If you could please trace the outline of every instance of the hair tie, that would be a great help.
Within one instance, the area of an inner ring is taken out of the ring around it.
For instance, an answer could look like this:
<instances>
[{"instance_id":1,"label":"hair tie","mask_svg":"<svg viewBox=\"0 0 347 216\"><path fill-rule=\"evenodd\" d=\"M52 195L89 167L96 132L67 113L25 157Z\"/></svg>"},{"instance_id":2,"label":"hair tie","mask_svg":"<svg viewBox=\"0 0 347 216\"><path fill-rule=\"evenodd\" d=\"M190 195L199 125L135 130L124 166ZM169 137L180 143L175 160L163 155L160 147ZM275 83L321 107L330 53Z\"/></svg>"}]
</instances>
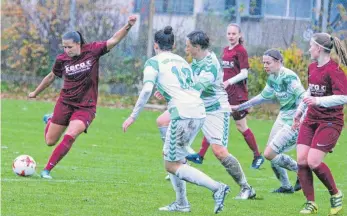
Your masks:
<instances>
[{"instance_id":1,"label":"hair tie","mask_svg":"<svg viewBox=\"0 0 347 216\"><path fill-rule=\"evenodd\" d=\"M326 47L325 47L314 40L314 38L311 38L311 42L312 41L317 45L322 48L328 51L332 50L330 49Z\"/></svg>"}]
</instances>

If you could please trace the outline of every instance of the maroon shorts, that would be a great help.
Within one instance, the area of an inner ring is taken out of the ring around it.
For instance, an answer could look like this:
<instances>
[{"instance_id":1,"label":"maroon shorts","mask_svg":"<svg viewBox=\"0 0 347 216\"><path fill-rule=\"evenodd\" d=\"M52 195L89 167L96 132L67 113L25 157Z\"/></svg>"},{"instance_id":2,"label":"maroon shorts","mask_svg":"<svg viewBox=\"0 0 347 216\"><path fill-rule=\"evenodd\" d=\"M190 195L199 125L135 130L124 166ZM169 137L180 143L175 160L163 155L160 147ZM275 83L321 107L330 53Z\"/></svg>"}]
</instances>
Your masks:
<instances>
[{"instance_id":1,"label":"maroon shorts","mask_svg":"<svg viewBox=\"0 0 347 216\"><path fill-rule=\"evenodd\" d=\"M68 126L70 121L74 120L78 120L82 121L85 125L86 129L85 128L85 133L86 133L89 126L95 117L95 111L92 109L82 108L70 105L58 100L55 106L52 119L51 118L51 122L59 125Z\"/></svg>"},{"instance_id":2,"label":"maroon shorts","mask_svg":"<svg viewBox=\"0 0 347 216\"><path fill-rule=\"evenodd\" d=\"M312 148L320 150L327 153L327 152L331 152L335 146L340 135L342 130L343 126L338 124L332 123L326 123L308 122L304 121L301 125L299 131L299 133L297 143L299 144L303 144L311 147Z\"/></svg>"},{"instance_id":3,"label":"maroon shorts","mask_svg":"<svg viewBox=\"0 0 347 216\"><path fill-rule=\"evenodd\" d=\"M241 120L242 119L246 117L249 112L247 111L249 110L241 110L243 111L233 112L232 111L231 115L235 121ZM229 100L230 105L238 105L243 103L247 101L247 100L238 101L234 101L232 102Z\"/></svg>"}]
</instances>

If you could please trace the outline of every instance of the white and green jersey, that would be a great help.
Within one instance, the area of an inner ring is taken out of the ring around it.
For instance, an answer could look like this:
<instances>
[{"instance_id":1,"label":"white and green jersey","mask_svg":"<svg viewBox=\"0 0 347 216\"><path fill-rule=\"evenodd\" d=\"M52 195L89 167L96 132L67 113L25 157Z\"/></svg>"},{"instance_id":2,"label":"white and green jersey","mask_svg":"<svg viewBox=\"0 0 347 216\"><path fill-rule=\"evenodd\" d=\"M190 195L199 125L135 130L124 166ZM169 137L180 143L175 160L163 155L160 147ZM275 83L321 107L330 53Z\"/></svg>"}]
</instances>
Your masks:
<instances>
[{"instance_id":1,"label":"white and green jersey","mask_svg":"<svg viewBox=\"0 0 347 216\"><path fill-rule=\"evenodd\" d=\"M194 74L196 76L197 82L195 88L202 91L201 97L205 103L206 112L212 112L216 111L223 112L230 112L230 106L228 101L228 97L223 85L223 77L224 73L216 56L214 53L210 53L203 59L198 61L194 59L191 66Z\"/></svg>"},{"instance_id":2,"label":"white and green jersey","mask_svg":"<svg viewBox=\"0 0 347 216\"><path fill-rule=\"evenodd\" d=\"M261 93L261 96L266 99L277 100L280 104L280 111L279 116L280 114L282 120L288 124L291 125L296 110L302 98L305 91L304 87L303 87L299 78L296 73L291 70L284 67L281 67L280 71L279 71L278 75L270 74L265 87Z\"/></svg>"},{"instance_id":3,"label":"white and green jersey","mask_svg":"<svg viewBox=\"0 0 347 216\"><path fill-rule=\"evenodd\" d=\"M193 88L195 81L190 65L181 57L170 52L163 52L146 61L145 65L143 83L150 82L155 84L168 103L168 109L170 113L171 119L205 118L205 105L200 97L200 92Z\"/></svg>"}]
</instances>

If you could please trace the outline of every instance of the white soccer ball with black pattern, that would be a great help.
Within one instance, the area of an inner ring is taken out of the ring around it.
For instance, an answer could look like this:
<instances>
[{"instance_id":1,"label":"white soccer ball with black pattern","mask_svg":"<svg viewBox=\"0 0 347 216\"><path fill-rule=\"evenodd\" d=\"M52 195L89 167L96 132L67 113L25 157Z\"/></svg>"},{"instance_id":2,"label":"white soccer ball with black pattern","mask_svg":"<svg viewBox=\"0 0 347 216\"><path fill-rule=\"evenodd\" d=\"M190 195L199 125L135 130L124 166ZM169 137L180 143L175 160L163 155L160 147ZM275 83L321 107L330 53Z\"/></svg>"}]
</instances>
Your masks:
<instances>
[{"instance_id":1,"label":"white soccer ball with black pattern","mask_svg":"<svg viewBox=\"0 0 347 216\"><path fill-rule=\"evenodd\" d=\"M19 155L13 162L12 168L14 172L14 173L20 176L30 176L34 174L36 169L36 163L34 159L31 156L27 155Z\"/></svg>"}]
</instances>

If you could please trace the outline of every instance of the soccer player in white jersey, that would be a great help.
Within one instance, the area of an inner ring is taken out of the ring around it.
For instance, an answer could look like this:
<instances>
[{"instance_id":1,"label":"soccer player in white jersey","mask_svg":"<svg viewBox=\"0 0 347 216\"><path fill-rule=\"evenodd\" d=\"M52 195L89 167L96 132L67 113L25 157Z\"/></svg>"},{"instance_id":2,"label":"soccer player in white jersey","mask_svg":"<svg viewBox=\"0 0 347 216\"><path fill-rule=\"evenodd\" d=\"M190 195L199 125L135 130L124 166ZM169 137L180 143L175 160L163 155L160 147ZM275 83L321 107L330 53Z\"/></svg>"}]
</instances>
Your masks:
<instances>
[{"instance_id":1,"label":"soccer player in white jersey","mask_svg":"<svg viewBox=\"0 0 347 216\"><path fill-rule=\"evenodd\" d=\"M250 199L255 198L256 194L254 189L249 185L239 162L234 156L229 153L227 148L229 132L230 112L231 112L227 94L223 86L223 71L215 54L208 50L209 44L209 38L203 31L194 31L187 35L186 46L186 52L193 57L192 68L194 75L197 80L195 87L194 87L202 92L201 98L203 99L206 110L206 119L202 129L204 135L210 144L214 154L234 180L241 188L240 192L236 197L236 199ZM161 121L161 125L168 125L169 119L168 113L166 112L159 117L156 122Z\"/></svg>"},{"instance_id":2,"label":"soccer player in white jersey","mask_svg":"<svg viewBox=\"0 0 347 216\"><path fill-rule=\"evenodd\" d=\"M162 211L171 211L190 212L190 206L186 194L186 181L207 188L213 192L213 197L215 202L214 213L219 213L224 208L224 198L229 191L229 187L222 183L217 182L202 172L195 168L185 164L185 158L188 154L186 147L191 144L204 122L206 116L204 104L200 97L200 92L193 88L195 81L192 71L188 63L181 57L171 52L174 44L174 36L171 25L162 30L156 32L154 39L154 48L156 55L146 61L144 70L143 87L133 111L130 116L123 124L123 130L126 131L130 125L134 123L142 109L150 97L153 89L155 85L168 102L168 108L170 115L170 121L163 149L166 170L170 173L170 177L173 187L176 192L176 201L169 205L158 209Z\"/></svg>"},{"instance_id":3,"label":"soccer player in white jersey","mask_svg":"<svg viewBox=\"0 0 347 216\"><path fill-rule=\"evenodd\" d=\"M297 74L289 69L284 67L282 63L283 57L279 51L275 49L270 49L265 52L263 56L263 63L265 71L269 74L266 85L260 94L248 101L239 105L232 106L232 111L241 111L259 104L276 101L280 104L280 111L271 131L264 154L265 158L271 162L271 166L276 176L281 183L281 186L277 189L273 190L274 193L292 193L301 189L298 179L293 189L289 181L286 169L298 173L298 166L296 161L288 155L283 153L286 152L296 147L296 142L298 135L298 129L292 129L293 120L295 113L304 95L305 90Z\"/></svg>"}]
</instances>

